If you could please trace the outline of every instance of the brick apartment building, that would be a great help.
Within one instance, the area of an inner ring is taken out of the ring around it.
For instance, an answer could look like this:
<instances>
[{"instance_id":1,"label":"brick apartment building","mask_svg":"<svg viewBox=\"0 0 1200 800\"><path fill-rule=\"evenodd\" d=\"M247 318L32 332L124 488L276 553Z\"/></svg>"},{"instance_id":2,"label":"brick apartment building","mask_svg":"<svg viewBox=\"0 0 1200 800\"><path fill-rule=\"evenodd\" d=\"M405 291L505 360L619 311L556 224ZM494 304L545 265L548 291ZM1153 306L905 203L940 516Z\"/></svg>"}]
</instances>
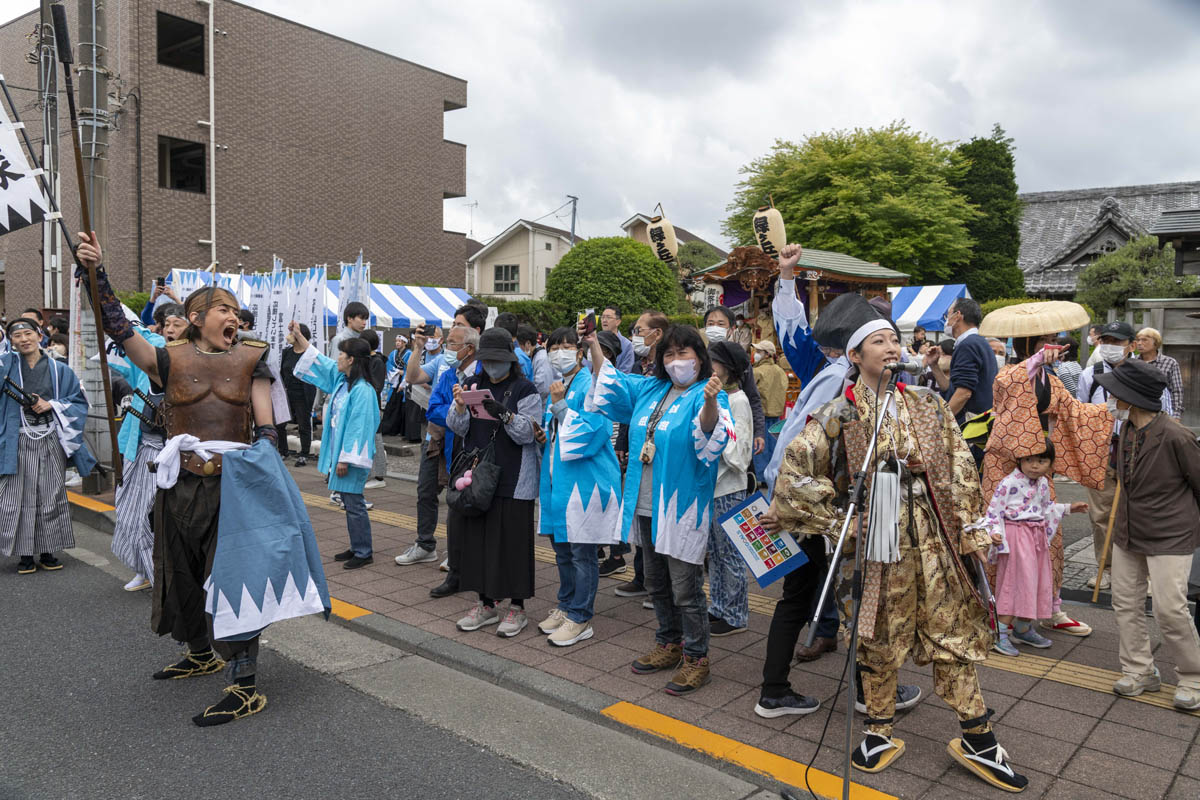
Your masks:
<instances>
[{"instance_id":1,"label":"brick apartment building","mask_svg":"<svg viewBox=\"0 0 1200 800\"><path fill-rule=\"evenodd\" d=\"M208 64L208 5L194 0L152 0L126 4L108 13L109 113L114 116L108 144L108 231L105 261L117 289L149 289L152 280L173 268L204 268L210 264L209 75L212 71L215 119L216 256L222 271L268 270L273 252L294 268L352 260L361 248L372 263L374 280L455 287L462 283L465 234L443 230L443 199L465 195L465 145L443 139L443 113L466 106L467 86L463 80L227 0L214 0L213 64ZM41 225L0 237L0 303L11 318L27 306L42 306ZM0 26L0 70L11 87L37 87L37 66L26 61L39 17L37 9ZM66 102L60 102L63 213L73 233L79 224ZM14 100L37 148L42 128L37 93L13 88ZM76 2L66 2L70 30L80 66ZM139 182L142 191L140 221L137 200Z\"/></svg>"}]
</instances>

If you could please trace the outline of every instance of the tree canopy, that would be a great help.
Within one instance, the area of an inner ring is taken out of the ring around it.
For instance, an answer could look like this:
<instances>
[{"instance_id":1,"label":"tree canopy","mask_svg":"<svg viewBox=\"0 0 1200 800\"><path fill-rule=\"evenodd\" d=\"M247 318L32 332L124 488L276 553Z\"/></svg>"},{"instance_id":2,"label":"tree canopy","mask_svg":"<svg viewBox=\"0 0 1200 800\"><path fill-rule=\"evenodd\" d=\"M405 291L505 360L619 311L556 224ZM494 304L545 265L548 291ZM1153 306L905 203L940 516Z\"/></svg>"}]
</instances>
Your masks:
<instances>
[{"instance_id":1,"label":"tree canopy","mask_svg":"<svg viewBox=\"0 0 1200 800\"><path fill-rule=\"evenodd\" d=\"M619 306L625 319L646 309L655 309L671 314L678 308L678 280L672 268L658 259L647 245L627 237L598 237L579 243L567 253L549 273L545 297L546 301L564 306L574 312L587 308L599 309L608 304Z\"/></svg>"},{"instance_id":2,"label":"tree canopy","mask_svg":"<svg viewBox=\"0 0 1200 800\"><path fill-rule=\"evenodd\" d=\"M703 241L693 241L678 245L676 260L681 276L685 276L697 270L713 266L723 260L719 251L714 247Z\"/></svg>"},{"instance_id":3,"label":"tree canopy","mask_svg":"<svg viewBox=\"0 0 1200 800\"><path fill-rule=\"evenodd\" d=\"M1111 307L1124 312L1127 301L1132 298L1170 298L1192 296L1200 293L1200 285L1195 276L1176 277L1174 273L1174 250L1169 244L1160 248L1156 237L1149 235L1131 240L1117 250L1102 256L1082 271L1077 282L1076 301L1088 306L1101 315Z\"/></svg>"},{"instance_id":4,"label":"tree canopy","mask_svg":"<svg viewBox=\"0 0 1200 800\"><path fill-rule=\"evenodd\" d=\"M770 195L785 220L789 240L810 247L841 252L909 274L913 284L943 282L970 262L973 242L968 227L980 214L954 186L962 180L969 164L949 145L912 130L902 121L877 129L838 130L809 137L799 143L777 140L770 153L741 168L742 178L722 231L739 245L755 244L750 224L754 212Z\"/></svg>"},{"instance_id":5,"label":"tree canopy","mask_svg":"<svg viewBox=\"0 0 1200 800\"><path fill-rule=\"evenodd\" d=\"M961 272L956 273L955 282L965 282L973 296L979 303L998 298L1018 296L1024 292L1023 273L1017 265L1020 237L1019 223L1021 210L1015 175L1012 141L997 123L990 138L975 138L958 146L956 151L967 163L966 170L953 183L967 200L982 212L966 227L974 243L970 260Z\"/></svg>"}]
</instances>

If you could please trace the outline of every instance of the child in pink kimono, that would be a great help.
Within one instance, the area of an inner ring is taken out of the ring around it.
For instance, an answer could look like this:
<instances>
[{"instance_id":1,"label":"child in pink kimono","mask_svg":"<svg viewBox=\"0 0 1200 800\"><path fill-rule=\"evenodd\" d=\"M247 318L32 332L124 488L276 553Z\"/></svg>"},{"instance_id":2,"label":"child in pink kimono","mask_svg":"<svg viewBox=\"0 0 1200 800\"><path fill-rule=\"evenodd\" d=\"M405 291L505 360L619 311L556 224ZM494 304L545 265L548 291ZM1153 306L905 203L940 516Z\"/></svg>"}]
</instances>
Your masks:
<instances>
[{"instance_id":1,"label":"child in pink kimono","mask_svg":"<svg viewBox=\"0 0 1200 800\"><path fill-rule=\"evenodd\" d=\"M1054 589L1049 551L1049 546L1064 514L1087 512L1087 503L1054 503L1051 497L1049 480L1052 474L1055 455L1053 444L1046 440L1045 452L1019 459L1017 468L998 484L983 521L993 540L991 556L997 563L995 599L999 628L994 650L1009 657L1019 655L1014 642L1037 648L1049 648L1053 642L1037 632L1032 621L1053 616Z\"/></svg>"}]
</instances>

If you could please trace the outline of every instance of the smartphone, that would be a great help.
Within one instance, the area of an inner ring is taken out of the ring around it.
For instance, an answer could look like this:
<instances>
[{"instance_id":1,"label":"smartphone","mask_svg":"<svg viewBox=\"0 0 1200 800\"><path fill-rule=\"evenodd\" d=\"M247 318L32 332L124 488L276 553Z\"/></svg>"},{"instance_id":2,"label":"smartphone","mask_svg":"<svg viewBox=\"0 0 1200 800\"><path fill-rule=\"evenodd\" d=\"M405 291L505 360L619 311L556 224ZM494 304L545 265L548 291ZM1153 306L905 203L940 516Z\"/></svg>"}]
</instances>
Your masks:
<instances>
[{"instance_id":1,"label":"smartphone","mask_svg":"<svg viewBox=\"0 0 1200 800\"><path fill-rule=\"evenodd\" d=\"M460 398L464 405L466 405L470 414L477 419L494 421L495 417L488 413L482 404L485 399L494 399L491 391L487 389L481 390L466 390L461 393Z\"/></svg>"},{"instance_id":2,"label":"smartphone","mask_svg":"<svg viewBox=\"0 0 1200 800\"><path fill-rule=\"evenodd\" d=\"M431 338L435 335L436 327L434 324L426 324L422 330L422 335L427 338Z\"/></svg>"},{"instance_id":3,"label":"smartphone","mask_svg":"<svg viewBox=\"0 0 1200 800\"><path fill-rule=\"evenodd\" d=\"M589 308L584 311L579 313L577 317L578 322L584 323L584 336L590 335L596 331L596 317L594 308Z\"/></svg>"}]
</instances>

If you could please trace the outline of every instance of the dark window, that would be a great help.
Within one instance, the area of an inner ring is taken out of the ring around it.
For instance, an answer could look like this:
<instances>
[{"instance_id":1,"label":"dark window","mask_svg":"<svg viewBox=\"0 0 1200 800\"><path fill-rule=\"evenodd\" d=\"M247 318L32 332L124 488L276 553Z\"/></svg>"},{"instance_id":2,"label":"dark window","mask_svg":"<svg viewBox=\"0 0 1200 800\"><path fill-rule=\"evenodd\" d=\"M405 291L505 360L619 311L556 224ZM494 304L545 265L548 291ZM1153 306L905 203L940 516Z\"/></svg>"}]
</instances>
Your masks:
<instances>
[{"instance_id":1,"label":"dark window","mask_svg":"<svg viewBox=\"0 0 1200 800\"><path fill-rule=\"evenodd\" d=\"M157 63L201 74L205 73L204 45L205 25L158 11L157 16Z\"/></svg>"},{"instance_id":2,"label":"dark window","mask_svg":"<svg viewBox=\"0 0 1200 800\"><path fill-rule=\"evenodd\" d=\"M545 243L545 250L549 251L552 250L552 245L550 242L546 242L548 243Z\"/></svg>"},{"instance_id":3,"label":"dark window","mask_svg":"<svg viewBox=\"0 0 1200 800\"><path fill-rule=\"evenodd\" d=\"M159 144L159 187L204 194L206 190L206 148L204 144L160 136L158 140Z\"/></svg>"},{"instance_id":4,"label":"dark window","mask_svg":"<svg viewBox=\"0 0 1200 800\"><path fill-rule=\"evenodd\" d=\"M514 293L519 292L519 265L513 264L499 264L494 266L494 287L493 291L496 293Z\"/></svg>"}]
</instances>

